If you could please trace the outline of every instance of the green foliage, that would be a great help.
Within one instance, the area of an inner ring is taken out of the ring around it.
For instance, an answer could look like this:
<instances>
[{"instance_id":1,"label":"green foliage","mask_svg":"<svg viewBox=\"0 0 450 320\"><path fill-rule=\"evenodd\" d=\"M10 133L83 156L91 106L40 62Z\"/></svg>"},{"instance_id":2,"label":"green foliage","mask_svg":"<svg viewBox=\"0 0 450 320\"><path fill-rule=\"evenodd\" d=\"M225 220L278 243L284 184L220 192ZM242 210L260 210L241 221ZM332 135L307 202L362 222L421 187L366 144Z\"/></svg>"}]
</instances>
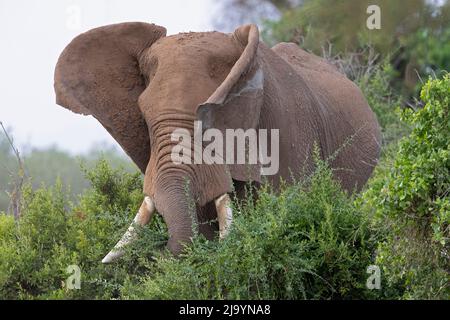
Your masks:
<instances>
[{"instance_id":1,"label":"green foliage","mask_svg":"<svg viewBox=\"0 0 450 320\"><path fill-rule=\"evenodd\" d=\"M407 6L403 1L377 0L362 0L358 1L348 0L305 0L302 5L285 11L283 16L279 21L267 22L267 30L265 30L265 39L270 43L285 41L300 43L309 49L317 53L321 52L322 48L331 42L336 53L354 50L369 43L375 47L379 53L389 54L394 47L401 45L407 45L409 38L422 28L428 28L430 35L439 35L443 28L448 27L449 7L448 1L441 8L427 0L409 0ZM366 10L370 5L379 5L381 12L381 29L368 30L366 22L369 15Z\"/></svg>"},{"instance_id":2,"label":"green foliage","mask_svg":"<svg viewBox=\"0 0 450 320\"><path fill-rule=\"evenodd\" d=\"M104 266L100 261L120 237L132 219L141 202L142 181L137 173L131 174L118 170L113 170L103 159L87 175L93 186L91 190L80 197L77 206L69 201L60 181L50 188L44 186L34 191L29 183L24 189L23 217L16 225L10 216L0 214L0 299L107 299L119 297L119 290L122 283L134 280L148 269L147 257L164 239L165 230L157 227L158 219L153 224L153 231L144 232L143 238L149 243L139 249L131 248L129 256L122 261L120 265ZM71 265L78 265L81 269L81 290L69 290L66 285L66 279L71 275L66 272L66 268Z\"/></svg>"},{"instance_id":3,"label":"green foliage","mask_svg":"<svg viewBox=\"0 0 450 320\"><path fill-rule=\"evenodd\" d=\"M440 77L450 69L450 23L447 22L447 26L441 29L435 30L428 28L423 28L419 30L414 34L409 37L405 45L408 49L404 54L406 59L413 62L414 67L418 69L418 72L424 79L430 76L435 77ZM418 88L420 91L420 84L418 84Z\"/></svg>"},{"instance_id":4,"label":"green foliage","mask_svg":"<svg viewBox=\"0 0 450 320\"><path fill-rule=\"evenodd\" d=\"M301 6L285 10L282 17L277 21L267 21L264 33L264 39L269 43L274 44L281 41L298 43L301 47L321 56L324 49L331 47L333 53L337 54L349 52L356 52L368 45L374 48L381 58L391 57L395 68L400 71L398 75L402 82L402 89L407 95L411 95L416 86L420 86L419 77L425 78L435 73L439 75L442 71L449 70L450 52L449 40L450 32L450 1L445 1L439 5L431 1L421 0L408 0L407 6L403 1L379 0L305 0ZM381 12L381 29L368 30L366 23L369 15L366 11L369 5L379 5Z\"/></svg>"},{"instance_id":5,"label":"green foliage","mask_svg":"<svg viewBox=\"0 0 450 320\"><path fill-rule=\"evenodd\" d=\"M227 239L221 242L209 242L201 238L195 239L187 254L181 259L170 257L160 257L154 267L155 274L146 278L140 286L125 286L122 294L128 298L186 299L304 299L357 298L370 297L370 292L365 287L367 266L371 264L371 256L374 243L370 236L367 222L332 177L331 171L323 163L319 163L316 173L306 182L283 187L280 193L275 193L266 186L260 191L257 201L248 200L236 206L234 210L237 214L233 223L233 230Z\"/></svg>"},{"instance_id":6,"label":"green foliage","mask_svg":"<svg viewBox=\"0 0 450 320\"><path fill-rule=\"evenodd\" d=\"M85 167L91 168L100 157L106 158L115 167L123 167L126 171L131 172L136 171L136 166L112 148L103 147L101 152L95 150L94 148L86 154L81 156L74 156L52 147L45 149L34 149L29 152L21 153L24 163L26 172L31 181L34 188L39 187L43 182L50 187L58 178L66 188L70 187L72 196L69 200L75 200L75 196L81 193L89 187L89 181L84 177L80 167L80 162ZM7 211L10 200L8 194L13 189L18 169L18 163L4 134L0 131L0 210Z\"/></svg>"},{"instance_id":7,"label":"green foliage","mask_svg":"<svg viewBox=\"0 0 450 320\"><path fill-rule=\"evenodd\" d=\"M383 141L383 145L386 146L396 141L409 132L409 125L400 121L400 107L402 103L402 97L392 90L391 83L395 72L386 59L382 64L373 66L373 68L359 76L355 81L362 91L369 105L376 115L379 123L382 129Z\"/></svg>"},{"instance_id":8,"label":"green foliage","mask_svg":"<svg viewBox=\"0 0 450 320\"><path fill-rule=\"evenodd\" d=\"M425 104L424 108L417 111L405 110L402 118L413 127L411 134L400 141L397 155L391 167L381 167L382 174L378 173L364 197L367 207L373 208L378 222L385 231L387 239L378 246L377 263L383 266L384 273L391 285L405 287L403 295L406 298L450 298L449 256L450 238L449 224L450 220L450 151L449 147L450 135L450 117L449 113L450 95L450 76L446 75L442 80L431 80L422 88L421 99Z\"/></svg>"},{"instance_id":9,"label":"green foliage","mask_svg":"<svg viewBox=\"0 0 450 320\"><path fill-rule=\"evenodd\" d=\"M395 110L401 99L389 86L393 68L386 64L374 67L355 78L380 121L385 141L383 157L363 195L347 195L332 178L332 173L325 163L318 161L314 174L291 185L284 184L277 192L266 186L259 191L257 199L250 198L234 203L235 220L230 234L224 241L208 241L201 236L195 237L182 259L173 258L164 248L167 238L167 228L158 215L148 227L138 228L139 239L118 263L104 266L100 261L125 231L142 201L142 180L139 173L112 166L103 158L93 168L88 160L82 167L89 188L76 198L67 186L67 180L57 179L39 185L29 183L23 188L22 217L17 223L11 216L0 213L0 299L161 299L341 299L388 298L392 299L449 298L450 151L448 142L450 137L450 76L427 82L421 96L425 106L416 112L403 110L404 125L398 122L399 117ZM382 268L380 291L366 289L367 267L374 263ZM71 290L66 286L67 268L72 264L81 268L81 290ZM8 146L0 141L0 157L14 166L14 159L7 156ZM49 163L53 159L42 157L41 161ZM398 138L410 133L397 143Z\"/></svg>"},{"instance_id":10,"label":"green foliage","mask_svg":"<svg viewBox=\"0 0 450 320\"><path fill-rule=\"evenodd\" d=\"M140 230L140 238L120 263L106 266L99 262L120 237L142 200L140 177L112 169L103 160L93 170L86 173L94 188L82 195L77 205L68 201L60 183L50 188L42 187L34 192L29 184L24 191L24 216L16 225L10 216L0 215L0 298L68 299L159 298L352 298L369 297L371 293L365 288L366 267L370 264L374 243L369 233L367 222L348 197L332 179L331 172L324 164L319 164L317 172L306 182L283 187L279 195L266 187L262 190L257 201L248 200L235 206L236 217L231 235L224 242L208 241L200 236L195 238L185 257L177 260L161 249L167 238L167 231L159 216L150 226ZM66 268L70 265L78 265L82 270L81 290L70 290L65 286Z\"/></svg>"}]
</instances>

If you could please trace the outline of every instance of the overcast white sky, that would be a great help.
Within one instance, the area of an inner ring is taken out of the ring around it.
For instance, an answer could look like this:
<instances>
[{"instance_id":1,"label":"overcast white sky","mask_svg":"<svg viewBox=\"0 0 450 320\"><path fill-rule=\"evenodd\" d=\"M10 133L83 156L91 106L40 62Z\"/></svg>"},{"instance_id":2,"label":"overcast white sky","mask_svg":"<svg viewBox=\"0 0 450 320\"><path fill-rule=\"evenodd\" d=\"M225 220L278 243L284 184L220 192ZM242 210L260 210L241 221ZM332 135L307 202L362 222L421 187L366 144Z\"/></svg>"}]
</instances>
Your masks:
<instances>
[{"instance_id":1,"label":"overcast white sky","mask_svg":"<svg viewBox=\"0 0 450 320\"><path fill-rule=\"evenodd\" d=\"M135 0L0 0L0 91L1 95L0 106L0 120L11 129L18 147L29 144L35 147L57 146L72 153L80 153L88 150L93 144L105 142L115 145L114 141L95 119L78 115L56 105L53 88L53 73L58 56L71 39L80 33L101 25L129 21L138 21L151 22L166 27L169 35L184 31L200 31L211 30L210 20L214 6L214 0L165 0L159 1Z\"/></svg>"}]
</instances>

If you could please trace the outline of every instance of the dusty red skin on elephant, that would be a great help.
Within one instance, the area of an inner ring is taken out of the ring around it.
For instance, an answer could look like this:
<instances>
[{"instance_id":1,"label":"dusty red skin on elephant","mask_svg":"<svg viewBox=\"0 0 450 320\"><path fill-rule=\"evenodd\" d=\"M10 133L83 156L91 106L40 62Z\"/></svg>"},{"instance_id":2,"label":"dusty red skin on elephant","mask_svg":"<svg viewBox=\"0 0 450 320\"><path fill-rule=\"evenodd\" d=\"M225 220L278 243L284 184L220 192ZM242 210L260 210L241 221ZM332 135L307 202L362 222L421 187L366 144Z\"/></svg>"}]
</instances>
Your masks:
<instances>
[{"instance_id":1,"label":"dusty red skin on elephant","mask_svg":"<svg viewBox=\"0 0 450 320\"><path fill-rule=\"evenodd\" d=\"M369 177L378 158L380 147L380 129L373 113L357 87L323 60L302 50L293 44L282 43L271 49L260 41L257 27L253 25L242 26L230 35L217 32L195 33L184 33L166 37L164 28L143 23L126 23L95 29L76 38L62 53L55 71L55 85L57 103L78 113L91 114L99 120L145 174L144 193L151 197L168 225L170 237L168 246L176 255L182 251L182 244L193 236L192 223L196 218L201 232L211 239L217 230L217 223L208 221L217 217L213 201L218 197L232 191L232 182L238 190L238 196L242 197L242 186L246 180L261 182L260 166L247 167L236 165L175 165L171 160L171 149L177 143L170 140L173 129L184 128L193 134L194 120L202 120L210 126L221 130L242 128L280 129L280 169L277 175L267 177L277 187L280 177L290 182L291 174L309 173L313 168L311 150L316 142L324 159L333 157L332 166L337 170L335 174L346 190L360 189ZM260 86L247 85L259 75L263 76Z\"/></svg>"}]
</instances>

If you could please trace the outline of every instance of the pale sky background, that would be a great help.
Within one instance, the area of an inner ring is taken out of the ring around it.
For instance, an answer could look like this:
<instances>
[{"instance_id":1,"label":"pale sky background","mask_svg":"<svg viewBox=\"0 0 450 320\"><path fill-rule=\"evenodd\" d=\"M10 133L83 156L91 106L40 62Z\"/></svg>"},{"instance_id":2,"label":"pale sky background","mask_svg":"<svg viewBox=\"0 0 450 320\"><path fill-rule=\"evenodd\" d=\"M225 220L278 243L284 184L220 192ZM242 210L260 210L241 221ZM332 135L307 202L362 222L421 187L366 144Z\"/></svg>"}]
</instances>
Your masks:
<instances>
[{"instance_id":1,"label":"pale sky background","mask_svg":"<svg viewBox=\"0 0 450 320\"><path fill-rule=\"evenodd\" d=\"M74 154L85 152L95 144L103 143L116 144L106 131L95 119L75 114L55 104L55 97L53 89L53 78L54 68L60 53L69 42L77 35L92 28L108 24L129 21L141 21L154 23L166 27L169 34L188 31L204 31L212 29L210 21L215 6L213 0L164 0L160 1L136 0L0 0L0 91L1 95L0 108L0 119L6 127L10 128L16 143L19 148L29 145L40 148L55 145Z\"/></svg>"}]
</instances>

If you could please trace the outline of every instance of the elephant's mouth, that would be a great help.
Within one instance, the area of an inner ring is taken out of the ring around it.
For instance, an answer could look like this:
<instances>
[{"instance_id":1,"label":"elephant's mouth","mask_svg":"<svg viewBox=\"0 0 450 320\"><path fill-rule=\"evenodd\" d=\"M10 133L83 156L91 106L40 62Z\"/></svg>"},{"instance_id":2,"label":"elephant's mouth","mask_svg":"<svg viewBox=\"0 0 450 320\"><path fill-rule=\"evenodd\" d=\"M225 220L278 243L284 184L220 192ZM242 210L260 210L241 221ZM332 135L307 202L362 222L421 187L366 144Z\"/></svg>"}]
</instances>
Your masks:
<instances>
[{"instance_id":1,"label":"elephant's mouth","mask_svg":"<svg viewBox=\"0 0 450 320\"><path fill-rule=\"evenodd\" d=\"M198 227L200 232L204 233L208 232L202 232L202 227L211 230L211 224L217 222L219 229L219 235L220 239L225 238L229 231L233 220L233 214L231 206L231 200L229 195L225 193L214 200L201 207L196 210L197 216L200 217ZM145 226L150 222L156 211L156 205L154 200L148 196L146 196L132 223L122 237L110 252L103 258L102 263L112 263L124 255L125 251L125 247L132 243L137 238L136 225ZM216 221L210 220L211 214L205 214L205 212L211 212L211 209L215 209L217 216Z\"/></svg>"},{"instance_id":2,"label":"elephant's mouth","mask_svg":"<svg viewBox=\"0 0 450 320\"><path fill-rule=\"evenodd\" d=\"M228 193L233 191L233 182L226 166L218 164L195 163L195 140L186 139L191 142L189 149L191 158L191 163L174 163L173 154L180 141L173 141L171 134L176 130L183 129L188 132L190 138L194 137L194 121L190 120L179 121L179 115L165 114L156 119L152 119L150 126L153 138L151 142L154 147L145 173L144 184L144 190L145 198L133 222L121 239L110 253L103 259L104 263L112 262L124 254L123 248L136 238L134 224L147 225L156 211L162 216L168 228L169 238L167 247L173 254L178 255L184 250L185 244L190 242L196 233L200 233L210 240L216 236L218 228L220 238L225 237L231 224L232 216L230 199Z\"/></svg>"}]
</instances>

